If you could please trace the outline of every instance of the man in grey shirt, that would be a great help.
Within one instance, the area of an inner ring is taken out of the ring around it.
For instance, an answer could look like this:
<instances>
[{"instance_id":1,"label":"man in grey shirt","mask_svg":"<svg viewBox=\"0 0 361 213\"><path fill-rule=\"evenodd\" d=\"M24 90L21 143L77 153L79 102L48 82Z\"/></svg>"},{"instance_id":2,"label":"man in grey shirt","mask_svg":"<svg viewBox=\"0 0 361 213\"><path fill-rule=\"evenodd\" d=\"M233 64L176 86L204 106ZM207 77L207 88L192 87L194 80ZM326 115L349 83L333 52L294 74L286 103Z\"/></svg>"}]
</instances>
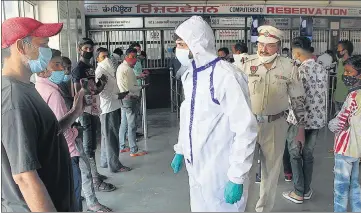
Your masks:
<instances>
[{"instance_id":1,"label":"man in grey shirt","mask_svg":"<svg viewBox=\"0 0 361 213\"><path fill-rule=\"evenodd\" d=\"M29 211L38 212L47 212L58 211L62 212L77 211L74 207L74 193L71 162L67 145L62 131L67 129L83 111L84 90L76 95L72 110L58 122L54 114L30 82L30 75L45 70L52 55L50 48L48 47L49 37L56 35L61 31L63 23L44 24L30 18L17 17L8 19L2 24L2 55L5 59L2 74L2 151L2 212L12 211L19 212Z\"/></svg>"}]
</instances>

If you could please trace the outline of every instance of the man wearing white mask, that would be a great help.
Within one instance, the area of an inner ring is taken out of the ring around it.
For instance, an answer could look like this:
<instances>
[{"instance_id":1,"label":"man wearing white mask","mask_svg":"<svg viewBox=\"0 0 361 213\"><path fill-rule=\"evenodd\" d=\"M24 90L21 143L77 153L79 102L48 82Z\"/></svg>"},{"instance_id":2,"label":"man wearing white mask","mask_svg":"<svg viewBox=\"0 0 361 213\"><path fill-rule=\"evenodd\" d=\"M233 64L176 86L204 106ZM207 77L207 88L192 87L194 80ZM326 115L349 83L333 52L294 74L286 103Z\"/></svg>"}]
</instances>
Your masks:
<instances>
[{"instance_id":1,"label":"man wearing white mask","mask_svg":"<svg viewBox=\"0 0 361 213\"><path fill-rule=\"evenodd\" d=\"M215 40L212 29L200 16L194 16L181 24L175 31L175 36L177 47L176 54L177 58L183 65L189 67L182 76L185 98L181 105L180 128L178 143L174 147L176 153L171 165L175 174L179 172L185 159L189 178L191 205L191 211L212 211L235 212L244 211L247 192L248 173L251 167L255 148L255 140L257 136L257 123L250 108L249 93L245 76L233 66L217 57L215 47Z\"/></svg>"},{"instance_id":2,"label":"man wearing white mask","mask_svg":"<svg viewBox=\"0 0 361 213\"><path fill-rule=\"evenodd\" d=\"M280 43L283 33L275 27L269 26L260 26L258 29L259 36L257 40L258 44L257 54L250 56L240 69L248 76L248 83L251 99L252 111L256 116L260 129L257 141L259 145L261 153L260 159L261 163L261 172L260 197L256 192L258 191L254 182L252 180L249 190L249 199L247 202L247 211L267 212L273 209L275 198L277 185L281 168L288 126L286 119L286 112L289 107L295 112L298 127L297 135L295 140L304 145L304 116L305 92L301 81L297 77L297 68L290 59L278 56L278 52L280 49ZM255 178L258 165L255 159L250 173L251 177ZM291 100L291 106L289 106L289 100Z\"/></svg>"},{"instance_id":3,"label":"man wearing white mask","mask_svg":"<svg viewBox=\"0 0 361 213\"><path fill-rule=\"evenodd\" d=\"M248 54L248 49L247 44L243 43L239 43L235 44L232 48L234 61L234 63L232 63L238 67L246 61L249 55Z\"/></svg>"},{"instance_id":4,"label":"man wearing white mask","mask_svg":"<svg viewBox=\"0 0 361 213\"><path fill-rule=\"evenodd\" d=\"M121 100L129 93L127 92L120 93L120 92L117 86L115 72L112 62L108 57L109 53L106 48L100 47L95 51L95 57L98 63L95 73L96 81L100 81L104 78L107 78L107 83L104 88L100 94L100 103L101 113L100 117L101 123L102 140L101 153L101 167L110 169L109 170L114 173L117 172L121 172L130 171L131 169L122 165L119 160L119 147L118 143L119 139L119 132L121 113Z\"/></svg>"}]
</instances>

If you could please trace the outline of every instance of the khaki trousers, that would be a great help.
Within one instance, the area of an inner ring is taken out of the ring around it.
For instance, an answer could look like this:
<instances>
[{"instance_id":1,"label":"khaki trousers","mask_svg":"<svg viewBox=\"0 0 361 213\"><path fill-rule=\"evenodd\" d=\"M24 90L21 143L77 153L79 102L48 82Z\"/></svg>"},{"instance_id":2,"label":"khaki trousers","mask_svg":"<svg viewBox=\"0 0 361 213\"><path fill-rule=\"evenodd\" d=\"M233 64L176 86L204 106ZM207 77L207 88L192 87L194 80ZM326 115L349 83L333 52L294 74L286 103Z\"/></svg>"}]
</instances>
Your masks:
<instances>
[{"instance_id":1,"label":"khaki trousers","mask_svg":"<svg viewBox=\"0 0 361 213\"><path fill-rule=\"evenodd\" d=\"M282 166L282 162L288 128L289 126L284 117L270 123L259 123L260 128L258 138L259 148L256 148L255 153L258 153L260 148L261 174L261 179L260 188L258 191L258 185L255 184L255 179L258 165L256 156L254 159L252 167L249 174L250 182L248 193L248 197L246 209L246 212L270 212L274 205L278 181L280 174L280 170Z\"/></svg>"}]
</instances>

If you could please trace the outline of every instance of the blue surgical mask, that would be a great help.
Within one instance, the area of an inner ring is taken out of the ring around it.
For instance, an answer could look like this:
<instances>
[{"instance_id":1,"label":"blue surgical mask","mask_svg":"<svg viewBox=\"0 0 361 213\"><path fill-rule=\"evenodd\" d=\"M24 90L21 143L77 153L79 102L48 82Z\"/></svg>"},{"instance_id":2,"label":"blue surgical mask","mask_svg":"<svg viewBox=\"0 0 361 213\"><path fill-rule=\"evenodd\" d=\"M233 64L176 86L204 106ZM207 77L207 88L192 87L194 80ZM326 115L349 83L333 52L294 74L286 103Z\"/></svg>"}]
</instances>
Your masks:
<instances>
[{"instance_id":1,"label":"blue surgical mask","mask_svg":"<svg viewBox=\"0 0 361 213\"><path fill-rule=\"evenodd\" d=\"M38 73L44 71L47 67L52 57L52 52L50 48L40 47L39 48L39 54L38 59L34 60L29 60L28 63L30 67L31 72L34 73Z\"/></svg>"},{"instance_id":2,"label":"blue surgical mask","mask_svg":"<svg viewBox=\"0 0 361 213\"><path fill-rule=\"evenodd\" d=\"M71 75L64 75L63 82L67 82L71 79L70 76Z\"/></svg>"},{"instance_id":3,"label":"blue surgical mask","mask_svg":"<svg viewBox=\"0 0 361 213\"><path fill-rule=\"evenodd\" d=\"M64 71L53 71L50 77L49 78L50 81L56 84L58 84L62 83L64 79L65 73Z\"/></svg>"}]
</instances>

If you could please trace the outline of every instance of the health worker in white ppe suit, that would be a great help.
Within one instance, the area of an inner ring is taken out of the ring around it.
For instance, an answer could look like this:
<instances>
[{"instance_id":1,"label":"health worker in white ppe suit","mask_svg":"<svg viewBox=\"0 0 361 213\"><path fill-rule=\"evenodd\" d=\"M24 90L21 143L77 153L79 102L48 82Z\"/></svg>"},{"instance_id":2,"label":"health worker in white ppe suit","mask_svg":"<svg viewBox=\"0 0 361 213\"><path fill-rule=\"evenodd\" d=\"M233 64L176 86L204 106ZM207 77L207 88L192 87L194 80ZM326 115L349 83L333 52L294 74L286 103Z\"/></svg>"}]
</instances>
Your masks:
<instances>
[{"instance_id":1,"label":"health worker in white ppe suit","mask_svg":"<svg viewBox=\"0 0 361 213\"><path fill-rule=\"evenodd\" d=\"M177 47L176 56L183 66L189 67L182 76L185 98L181 105L180 128L178 143L174 147L176 154L171 164L175 174L179 172L185 161L189 176L191 211L208 211L237 212L244 211L247 192L248 173L252 164L258 128L256 119L251 111L248 86L244 75L237 71L235 66L217 57L213 32L209 25L199 16L193 16L181 24L175 31L175 36Z\"/></svg>"}]
</instances>

